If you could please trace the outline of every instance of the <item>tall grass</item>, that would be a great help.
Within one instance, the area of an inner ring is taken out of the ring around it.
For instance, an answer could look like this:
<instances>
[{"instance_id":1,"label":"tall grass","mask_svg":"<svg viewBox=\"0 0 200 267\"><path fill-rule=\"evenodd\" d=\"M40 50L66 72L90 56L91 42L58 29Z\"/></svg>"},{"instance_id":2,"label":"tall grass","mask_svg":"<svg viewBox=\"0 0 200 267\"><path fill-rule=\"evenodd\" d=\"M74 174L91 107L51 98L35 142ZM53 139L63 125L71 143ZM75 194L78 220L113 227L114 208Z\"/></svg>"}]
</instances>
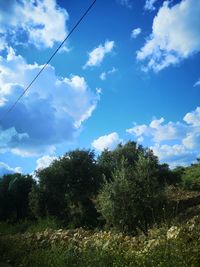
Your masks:
<instances>
[{"instance_id":1,"label":"tall grass","mask_svg":"<svg viewBox=\"0 0 200 267\"><path fill-rule=\"evenodd\" d=\"M10 260L10 262L16 265L22 264L25 267L69 267L73 266L82 267L121 267L125 266L129 267L136 266L185 267L198 267L200 262L200 218L196 217L181 226L174 226L168 229L167 226L160 228L155 228L150 231L148 237L142 235L137 237L125 236L121 234L103 231L87 231L82 229L70 230L46 230L39 233L34 230L42 228L33 228L32 233L4 236L0 236L0 254L3 261ZM44 223L39 226L42 227Z\"/></svg>"},{"instance_id":2,"label":"tall grass","mask_svg":"<svg viewBox=\"0 0 200 267\"><path fill-rule=\"evenodd\" d=\"M34 222L32 221L26 220L20 221L16 223L4 222L0 222L0 235L13 235L19 233L31 232L32 233L44 231L46 229L53 229L55 230L60 228L61 226L61 225L56 219L49 217L45 217L47 218L39 219L39 220Z\"/></svg>"}]
</instances>

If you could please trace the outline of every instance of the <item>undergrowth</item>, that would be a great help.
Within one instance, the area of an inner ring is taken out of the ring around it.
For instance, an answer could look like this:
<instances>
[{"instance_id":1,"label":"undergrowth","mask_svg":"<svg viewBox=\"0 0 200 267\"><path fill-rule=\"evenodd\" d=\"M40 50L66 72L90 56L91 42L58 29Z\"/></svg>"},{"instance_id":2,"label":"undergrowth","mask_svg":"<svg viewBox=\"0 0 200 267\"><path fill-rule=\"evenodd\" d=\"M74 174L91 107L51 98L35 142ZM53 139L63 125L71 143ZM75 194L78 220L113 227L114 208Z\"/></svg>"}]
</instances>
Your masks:
<instances>
[{"instance_id":1,"label":"undergrowth","mask_svg":"<svg viewBox=\"0 0 200 267\"><path fill-rule=\"evenodd\" d=\"M13 235L1 235L0 240L0 254L3 262L9 260L14 266L35 267L65 267L63 266L91 267L95 266L100 267L112 267L134 266L187 267L195 267L199 266L200 260L200 218L197 216L182 225L172 226L169 228L166 226L154 228L149 231L148 236L141 235L136 237L123 235L108 231L87 231L81 228L74 230L53 230L53 229L38 231L34 230L42 228L32 228L32 232L20 233Z\"/></svg>"}]
</instances>

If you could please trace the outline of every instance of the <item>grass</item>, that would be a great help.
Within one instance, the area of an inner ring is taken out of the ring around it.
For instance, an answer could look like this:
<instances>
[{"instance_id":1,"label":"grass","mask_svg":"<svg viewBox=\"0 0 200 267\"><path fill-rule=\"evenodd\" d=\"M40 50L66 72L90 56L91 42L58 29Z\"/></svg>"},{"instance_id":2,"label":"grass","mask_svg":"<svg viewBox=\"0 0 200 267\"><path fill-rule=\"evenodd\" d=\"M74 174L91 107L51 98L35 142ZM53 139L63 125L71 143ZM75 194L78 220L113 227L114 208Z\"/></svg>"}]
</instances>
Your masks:
<instances>
[{"instance_id":1,"label":"grass","mask_svg":"<svg viewBox=\"0 0 200 267\"><path fill-rule=\"evenodd\" d=\"M180 220L174 220L173 224L166 220L165 223L156 226L149 231L147 237L141 234L134 237L115 232L98 230L70 229L72 230L60 229L61 225L53 218L48 218L42 219L34 223L29 221L24 221L16 224L6 223L0 223L0 253L2 262L9 262L12 266L35 267L71 267L75 266L80 267L133 267L137 266L158 267L196 267L200 266L200 225L199 206L195 206L188 209L183 213L184 217L179 214ZM182 190L174 188L169 188L168 193L171 199L175 201L181 201L183 197L190 199L197 196L197 192L186 192Z\"/></svg>"},{"instance_id":2,"label":"grass","mask_svg":"<svg viewBox=\"0 0 200 267\"><path fill-rule=\"evenodd\" d=\"M48 228L55 229L55 230L60 228L60 225L55 219L51 218L46 218L36 221L35 223L31 221L27 220L22 221L12 224L14 223L8 222L0 222L0 235L13 235L19 233L31 232L32 233L43 231Z\"/></svg>"},{"instance_id":3,"label":"grass","mask_svg":"<svg viewBox=\"0 0 200 267\"><path fill-rule=\"evenodd\" d=\"M170 266L183 267L194 267L199 266L200 260L200 217L197 216L192 219L178 226L173 226L169 229L165 226L154 228L149 231L148 238L143 235L134 237L108 231L91 231L82 229L68 230L43 229L44 221L39 224L28 228L30 230L24 233L12 234L3 234L0 238L0 254L3 262L9 260L14 266L35 267L65 267L63 266L91 267L95 266L100 267L147 266L155 266L166 267ZM55 223L47 222L51 225L55 225Z\"/></svg>"}]
</instances>

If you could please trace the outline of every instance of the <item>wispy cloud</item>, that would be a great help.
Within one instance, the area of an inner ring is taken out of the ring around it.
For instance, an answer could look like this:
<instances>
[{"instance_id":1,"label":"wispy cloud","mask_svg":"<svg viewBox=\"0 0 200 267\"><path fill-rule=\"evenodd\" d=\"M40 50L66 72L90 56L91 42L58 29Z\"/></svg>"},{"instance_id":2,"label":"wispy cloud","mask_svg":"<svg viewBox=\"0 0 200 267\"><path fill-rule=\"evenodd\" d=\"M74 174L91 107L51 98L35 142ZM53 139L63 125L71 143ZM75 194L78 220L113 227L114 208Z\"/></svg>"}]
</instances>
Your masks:
<instances>
[{"instance_id":1,"label":"wispy cloud","mask_svg":"<svg viewBox=\"0 0 200 267\"><path fill-rule=\"evenodd\" d=\"M159 0L146 0L144 8L147 10L153 11L154 10L155 10L154 4Z\"/></svg>"},{"instance_id":2,"label":"wispy cloud","mask_svg":"<svg viewBox=\"0 0 200 267\"><path fill-rule=\"evenodd\" d=\"M83 67L84 69L88 67L99 66L102 62L106 54L107 54L111 53L114 47L114 41L106 41L103 46L101 43L99 46L95 48L90 52L89 53L89 58L85 65Z\"/></svg>"},{"instance_id":3,"label":"wispy cloud","mask_svg":"<svg viewBox=\"0 0 200 267\"><path fill-rule=\"evenodd\" d=\"M131 34L131 38L135 39L136 37L137 39L138 35L140 35L142 31L141 28L136 28L132 30Z\"/></svg>"},{"instance_id":4,"label":"wispy cloud","mask_svg":"<svg viewBox=\"0 0 200 267\"><path fill-rule=\"evenodd\" d=\"M123 6L130 9L132 8L132 1L130 0L117 0L118 3Z\"/></svg>"},{"instance_id":5,"label":"wispy cloud","mask_svg":"<svg viewBox=\"0 0 200 267\"><path fill-rule=\"evenodd\" d=\"M200 79L199 79L194 83L193 87L195 87L200 86Z\"/></svg>"},{"instance_id":6,"label":"wispy cloud","mask_svg":"<svg viewBox=\"0 0 200 267\"><path fill-rule=\"evenodd\" d=\"M3 162L0 162L0 177L1 177L6 174L21 173L22 171L23 170L19 167L13 168L11 167L7 164Z\"/></svg>"},{"instance_id":7,"label":"wispy cloud","mask_svg":"<svg viewBox=\"0 0 200 267\"><path fill-rule=\"evenodd\" d=\"M102 72L100 75L100 79L102 80L106 80L108 75L110 75L115 73L119 70L114 67L112 69L106 72Z\"/></svg>"}]
</instances>

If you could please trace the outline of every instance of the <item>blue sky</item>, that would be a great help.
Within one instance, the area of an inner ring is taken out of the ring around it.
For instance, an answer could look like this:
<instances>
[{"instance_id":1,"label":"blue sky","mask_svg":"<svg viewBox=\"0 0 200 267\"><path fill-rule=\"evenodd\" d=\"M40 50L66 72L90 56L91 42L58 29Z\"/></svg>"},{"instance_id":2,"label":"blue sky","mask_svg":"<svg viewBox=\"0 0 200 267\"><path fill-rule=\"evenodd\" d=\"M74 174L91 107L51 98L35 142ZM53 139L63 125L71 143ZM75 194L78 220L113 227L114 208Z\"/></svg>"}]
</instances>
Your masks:
<instances>
[{"instance_id":1,"label":"blue sky","mask_svg":"<svg viewBox=\"0 0 200 267\"><path fill-rule=\"evenodd\" d=\"M168 1L150 0L97 0L95 6L26 94L17 105L0 124L0 174L16 172L31 173L36 169L48 166L52 160L70 150L77 148L95 149L96 153L100 153L105 148L114 149L118 143L133 140L152 149L162 162L166 162L172 167L191 164L200 154L200 2L195 0ZM42 67L54 50L64 38L92 1L86 0L37 0L33 1L16 0L14 1L1 1L0 6L0 116L6 111L23 91L26 86Z\"/></svg>"}]
</instances>

